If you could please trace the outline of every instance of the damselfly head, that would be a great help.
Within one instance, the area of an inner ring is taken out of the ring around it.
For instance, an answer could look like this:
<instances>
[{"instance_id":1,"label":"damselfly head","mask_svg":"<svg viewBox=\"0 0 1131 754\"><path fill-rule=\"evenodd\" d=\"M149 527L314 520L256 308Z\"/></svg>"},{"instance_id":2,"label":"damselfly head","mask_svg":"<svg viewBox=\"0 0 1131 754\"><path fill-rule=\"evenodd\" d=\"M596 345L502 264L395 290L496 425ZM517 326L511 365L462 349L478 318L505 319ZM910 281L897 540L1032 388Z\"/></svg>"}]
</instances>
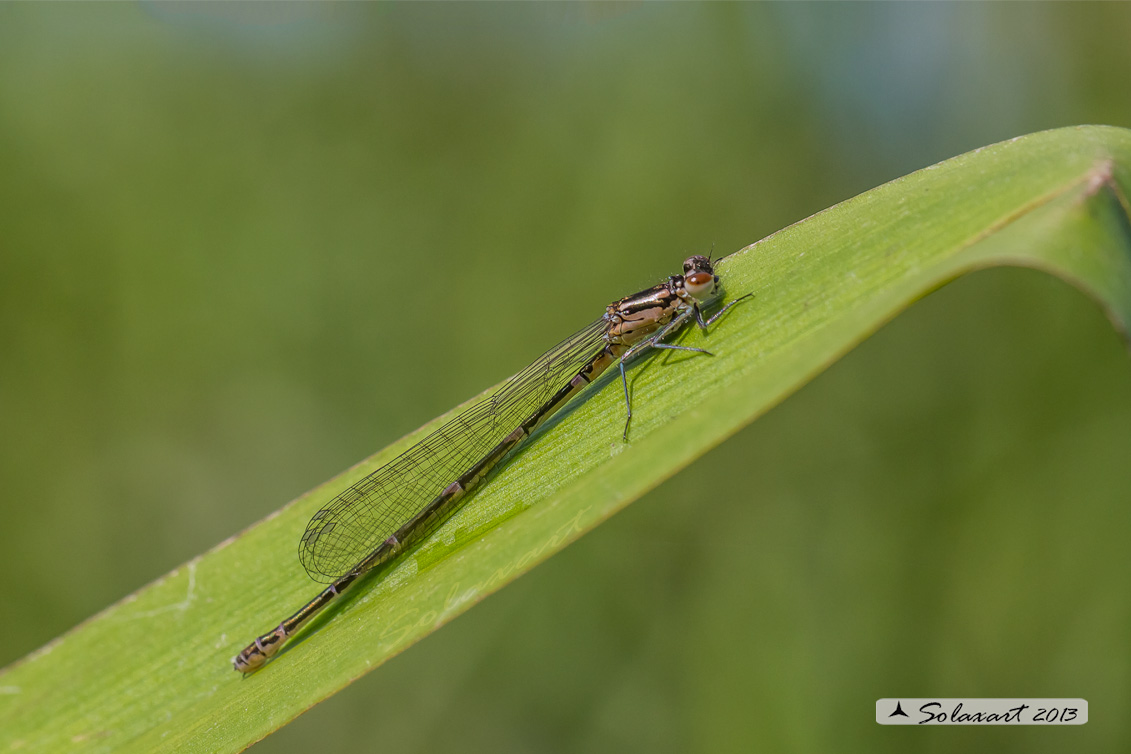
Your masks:
<instances>
[{"instance_id":1,"label":"damselfly head","mask_svg":"<svg viewBox=\"0 0 1131 754\"><path fill-rule=\"evenodd\" d=\"M683 264L684 274L684 287L690 295L700 302L707 302L718 294L718 287L719 279L714 273L710 259L700 255L687 258Z\"/></svg>"},{"instance_id":2,"label":"damselfly head","mask_svg":"<svg viewBox=\"0 0 1131 754\"><path fill-rule=\"evenodd\" d=\"M689 275L695 272L705 272L713 275L714 273L712 264L710 258L700 255L693 255L685 260L683 264L684 276Z\"/></svg>"}]
</instances>

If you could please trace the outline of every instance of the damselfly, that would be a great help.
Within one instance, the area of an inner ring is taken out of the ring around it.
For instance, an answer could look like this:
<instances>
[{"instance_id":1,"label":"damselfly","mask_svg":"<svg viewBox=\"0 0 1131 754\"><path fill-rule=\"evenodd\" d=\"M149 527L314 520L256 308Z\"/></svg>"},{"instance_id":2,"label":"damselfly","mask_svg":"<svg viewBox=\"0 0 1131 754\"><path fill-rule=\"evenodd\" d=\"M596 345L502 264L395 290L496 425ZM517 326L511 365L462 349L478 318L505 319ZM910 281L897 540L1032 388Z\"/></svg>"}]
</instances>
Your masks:
<instances>
[{"instance_id":1,"label":"damselfly","mask_svg":"<svg viewBox=\"0 0 1131 754\"><path fill-rule=\"evenodd\" d=\"M299 553L304 568L313 579L331 585L271 631L257 638L231 660L236 670L246 673L261 667L295 633L363 575L385 563L444 520L502 459L611 364L619 363L627 410L624 437L626 442L632 413L624 364L649 347L709 353L705 350L663 342L687 323L694 322L703 330L749 294L733 301L705 320L701 311L723 297L720 281L709 258L697 255L685 260L682 273L660 284L610 304L602 317L549 350L525 369L505 382L494 394L451 419L395 459L345 490L314 514L300 540Z\"/></svg>"}]
</instances>

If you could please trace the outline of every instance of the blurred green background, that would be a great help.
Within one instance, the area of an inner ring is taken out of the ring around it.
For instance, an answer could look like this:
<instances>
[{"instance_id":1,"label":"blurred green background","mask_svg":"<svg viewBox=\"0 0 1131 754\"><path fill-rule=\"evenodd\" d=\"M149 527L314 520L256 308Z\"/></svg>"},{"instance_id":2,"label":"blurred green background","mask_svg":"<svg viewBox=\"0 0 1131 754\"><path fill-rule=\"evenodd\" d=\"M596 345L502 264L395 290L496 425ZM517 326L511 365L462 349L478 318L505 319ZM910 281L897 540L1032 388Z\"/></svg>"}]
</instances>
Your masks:
<instances>
[{"instance_id":1,"label":"blurred green background","mask_svg":"<svg viewBox=\"0 0 1131 754\"><path fill-rule=\"evenodd\" d=\"M1081 122L1131 126L1131 5L164 4L0 5L0 665L11 662L460 401L505 377L617 298L674 272L687 252L730 252L833 203L946 157L1022 133ZM773 412L560 555L258 746L256 752L387 750L424 751L1114 751L1131 745L1130 548L1131 361L1096 307L1062 283L1032 271L998 270L973 275L928 297ZM874 699L895 696L1085 696L1093 719L1083 728L891 730L874 724ZM446 292L441 302L418 296L419 280Z\"/></svg>"}]
</instances>

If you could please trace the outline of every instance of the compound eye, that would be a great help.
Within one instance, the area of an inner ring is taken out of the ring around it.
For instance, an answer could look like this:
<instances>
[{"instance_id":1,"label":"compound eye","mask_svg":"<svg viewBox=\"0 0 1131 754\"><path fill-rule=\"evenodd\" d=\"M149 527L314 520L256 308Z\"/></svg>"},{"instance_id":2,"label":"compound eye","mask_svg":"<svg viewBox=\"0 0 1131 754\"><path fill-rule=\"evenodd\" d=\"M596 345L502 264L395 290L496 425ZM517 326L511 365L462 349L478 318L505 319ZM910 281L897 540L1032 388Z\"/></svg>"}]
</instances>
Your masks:
<instances>
[{"instance_id":1,"label":"compound eye","mask_svg":"<svg viewBox=\"0 0 1131 754\"><path fill-rule=\"evenodd\" d=\"M684 280L685 286L689 293L697 299L702 299L707 297L714 291L715 283L715 278L712 274L700 271L686 276Z\"/></svg>"}]
</instances>

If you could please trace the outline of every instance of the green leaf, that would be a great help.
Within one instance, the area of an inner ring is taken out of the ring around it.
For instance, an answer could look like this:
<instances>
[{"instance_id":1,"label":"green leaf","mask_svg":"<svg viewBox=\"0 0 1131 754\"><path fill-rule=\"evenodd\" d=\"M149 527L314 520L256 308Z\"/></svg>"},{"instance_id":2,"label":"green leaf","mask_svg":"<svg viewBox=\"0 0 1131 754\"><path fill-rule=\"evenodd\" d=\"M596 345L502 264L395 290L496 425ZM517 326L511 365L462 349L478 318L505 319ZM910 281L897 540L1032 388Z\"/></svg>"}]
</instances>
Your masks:
<instances>
[{"instance_id":1,"label":"green leaf","mask_svg":"<svg viewBox=\"0 0 1131 754\"><path fill-rule=\"evenodd\" d=\"M244 678L231 669L230 656L316 593L295 558L296 541L308 518L324 501L418 440L434 422L286 506L280 512L137 592L0 673L0 750L238 751L276 729L440 626L577 538L768 410L917 299L968 271L1001 264L1041 268L1070 282L1096 301L1126 340L1131 312L1131 131L1105 127L1079 127L1035 134L981 149L899 179L798 223L725 259L718 267L730 295L757 294L715 325L710 336L688 331L683 343L709 346L715 357L670 352L654 356L631 372L635 417L629 444L622 443L623 397L609 374L526 446L434 536L320 618L263 670Z\"/></svg>"}]
</instances>

